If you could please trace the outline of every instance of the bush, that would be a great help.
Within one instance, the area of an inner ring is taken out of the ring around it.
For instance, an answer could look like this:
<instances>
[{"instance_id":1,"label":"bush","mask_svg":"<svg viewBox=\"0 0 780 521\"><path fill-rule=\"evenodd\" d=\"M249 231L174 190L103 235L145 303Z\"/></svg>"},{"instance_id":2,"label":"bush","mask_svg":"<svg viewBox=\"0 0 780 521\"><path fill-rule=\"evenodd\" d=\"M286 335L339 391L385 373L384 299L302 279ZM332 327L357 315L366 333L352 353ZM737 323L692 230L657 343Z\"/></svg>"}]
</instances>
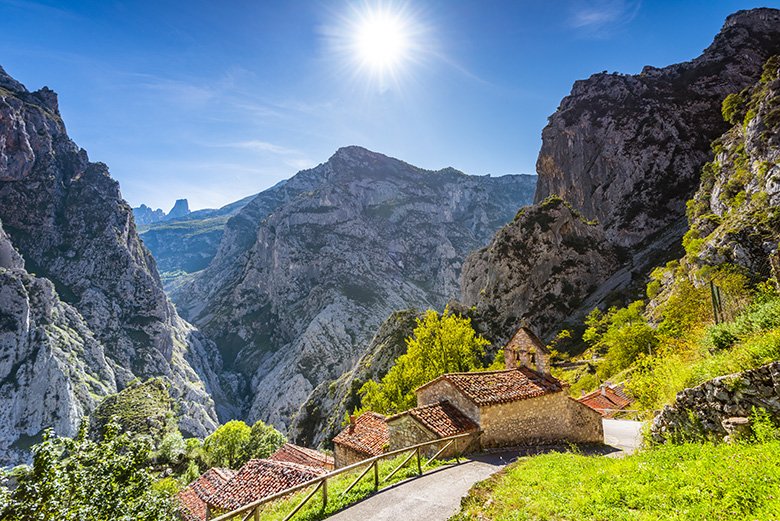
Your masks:
<instances>
[{"instance_id":1,"label":"bush","mask_svg":"<svg viewBox=\"0 0 780 521\"><path fill-rule=\"evenodd\" d=\"M0 506L0 521L22 520L94 521L110 519L153 521L175 519L175 509L167 491L158 490L153 486L154 480L148 465L151 446L144 438L134 437L127 433L119 433L119 426L114 423L105 424L103 440L95 442L87 437L84 427L75 439L55 437L51 430L45 431L43 442L33 447L33 464L31 469L19 479L19 485L4 500L5 504Z\"/></svg>"},{"instance_id":2,"label":"bush","mask_svg":"<svg viewBox=\"0 0 780 521\"><path fill-rule=\"evenodd\" d=\"M744 109L745 100L739 93L732 93L725 98L722 104L722 116L725 121L733 125L741 123L744 117L745 107Z\"/></svg>"}]
</instances>

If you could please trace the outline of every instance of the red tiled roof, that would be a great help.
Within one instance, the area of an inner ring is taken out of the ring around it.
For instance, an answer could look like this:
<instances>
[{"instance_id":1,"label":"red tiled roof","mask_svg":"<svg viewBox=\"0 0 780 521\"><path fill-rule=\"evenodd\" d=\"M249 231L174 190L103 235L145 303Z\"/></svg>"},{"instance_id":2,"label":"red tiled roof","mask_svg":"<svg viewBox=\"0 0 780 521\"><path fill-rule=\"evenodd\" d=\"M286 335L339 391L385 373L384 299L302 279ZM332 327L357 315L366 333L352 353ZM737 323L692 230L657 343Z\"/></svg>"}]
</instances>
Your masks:
<instances>
[{"instance_id":1,"label":"red tiled roof","mask_svg":"<svg viewBox=\"0 0 780 521\"><path fill-rule=\"evenodd\" d=\"M265 459L253 459L246 463L231 480L222 485L208 500L208 504L222 510L233 510L257 500L306 482L327 473L324 470L288 462Z\"/></svg>"},{"instance_id":2,"label":"red tiled roof","mask_svg":"<svg viewBox=\"0 0 780 521\"><path fill-rule=\"evenodd\" d=\"M186 521L204 521L206 518L206 500L218 489L225 483L234 477L237 472L231 469L214 467L208 470L198 478L178 493L177 497L179 501L182 518Z\"/></svg>"},{"instance_id":3,"label":"red tiled roof","mask_svg":"<svg viewBox=\"0 0 780 521\"><path fill-rule=\"evenodd\" d=\"M618 410L625 409L633 400L626 395L620 387L604 386L581 397L576 400L595 410L604 416L611 417Z\"/></svg>"},{"instance_id":4,"label":"red tiled roof","mask_svg":"<svg viewBox=\"0 0 780 521\"><path fill-rule=\"evenodd\" d=\"M479 426L475 422L465 415L448 401L444 400L433 404L414 408L407 411L388 418L388 422L407 414L414 418L431 431L442 438L479 430Z\"/></svg>"},{"instance_id":5,"label":"red tiled roof","mask_svg":"<svg viewBox=\"0 0 780 521\"><path fill-rule=\"evenodd\" d=\"M441 380L446 380L459 390L467 398L478 406L492 405L532 398L561 391L562 387L561 383L554 377L542 374L525 367L515 369L492 371L445 374L420 387L417 391L425 388Z\"/></svg>"},{"instance_id":6,"label":"red tiled roof","mask_svg":"<svg viewBox=\"0 0 780 521\"><path fill-rule=\"evenodd\" d=\"M372 412L366 412L354 420L354 424L350 424L333 439L334 444L339 444L361 453L371 456L382 454L389 443L389 433L385 417L379 414Z\"/></svg>"},{"instance_id":7,"label":"red tiled roof","mask_svg":"<svg viewBox=\"0 0 780 521\"><path fill-rule=\"evenodd\" d=\"M269 459L276 461L285 461L327 470L332 470L334 467L334 459L333 457L318 451L288 443L286 443L276 451Z\"/></svg>"}]
</instances>

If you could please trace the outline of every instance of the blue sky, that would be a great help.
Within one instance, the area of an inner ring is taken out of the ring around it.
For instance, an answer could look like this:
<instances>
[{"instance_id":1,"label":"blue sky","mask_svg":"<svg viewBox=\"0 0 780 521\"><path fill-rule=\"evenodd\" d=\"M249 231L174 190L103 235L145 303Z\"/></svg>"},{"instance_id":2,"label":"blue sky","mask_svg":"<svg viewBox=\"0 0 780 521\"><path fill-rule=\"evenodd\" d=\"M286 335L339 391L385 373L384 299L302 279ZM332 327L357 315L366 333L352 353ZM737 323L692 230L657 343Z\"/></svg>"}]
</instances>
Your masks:
<instances>
[{"instance_id":1,"label":"blue sky","mask_svg":"<svg viewBox=\"0 0 780 521\"><path fill-rule=\"evenodd\" d=\"M637 74L644 65L662 66L693 58L709 45L729 12L759 6L780 7L780 2L718 1L561 0L553 1L496 0L370 1L309 0L77 2L0 0L0 65L32 90L47 85L60 93L60 107L72 138L96 160L107 163L128 202L169 209L176 198L187 197L193 208L216 207L264 189L304 168L323 162L340 146L357 144L432 170L450 165L471 174L533 173L542 128L574 81L603 70ZM345 47L361 14L376 8L401 13L413 40L393 80L379 81L358 67L353 49Z\"/></svg>"}]
</instances>

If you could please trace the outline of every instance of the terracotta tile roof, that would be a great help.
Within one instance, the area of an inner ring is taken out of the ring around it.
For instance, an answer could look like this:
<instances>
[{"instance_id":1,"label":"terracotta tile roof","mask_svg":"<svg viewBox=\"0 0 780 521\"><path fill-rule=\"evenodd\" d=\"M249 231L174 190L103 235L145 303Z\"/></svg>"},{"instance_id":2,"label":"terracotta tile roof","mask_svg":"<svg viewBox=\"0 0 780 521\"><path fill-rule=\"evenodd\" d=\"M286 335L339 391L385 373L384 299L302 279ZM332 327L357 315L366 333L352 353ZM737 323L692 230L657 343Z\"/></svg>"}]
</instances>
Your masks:
<instances>
[{"instance_id":1,"label":"terracotta tile roof","mask_svg":"<svg viewBox=\"0 0 780 521\"><path fill-rule=\"evenodd\" d=\"M442 380L448 381L466 397L476 405L481 406L505 403L536 397L561 391L563 387L561 383L554 377L542 374L525 367L515 369L492 371L445 374L429 382L417 389L419 391L433 384Z\"/></svg>"},{"instance_id":2,"label":"terracotta tile roof","mask_svg":"<svg viewBox=\"0 0 780 521\"><path fill-rule=\"evenodd\" d=\"M265 459L253 459L246 463L236 474L233 478L221 486L207 501L210 506L223 510L233 510L259 499L269 496L286 489L303 483L325 474L324 470L288 462Z\"/></svg>"},{"instance_id":3,"label":"terracotta tile roof","mask_svg":"<svg viewBox=\"0 0 780 521\"><path fill-rule=\"evenodd\" d=\"M624 409L634 401L623 392L622 387L602 386L602 387L577 399L581 403L595 410L606 417L611 417L619 410Z\"/></svg>"},{"instance_id":4,"label":"terracotta tile roof","mask_svg":"<svg viewBox=\"0 0 780 521\"><path fill-rule=\"evenodd\" d=\"M414 418L431 431L442 438L479 430L479 426L448 401L444 400L433 404L414 408L388 418L388 422L405 415L409 415Z\"/></svg>"},{"instance_id":5,"label":"terracotta tile roof","mask_svg":"<svg viewBox=\"0 0 780 521\"><path fill-rule=\"evenodd\" d=\"M235 476L236 472L231 469L214 467L208 470L197 479L191 483L177 494L180 506L180 514L185 521L204 521L206 518L206 500L223 485Z\"/></svg>"},{"instance_id":6,"label":"terracotta tile roof","mask_svg":"<svg viewBox=\"0 0 780 521\"><path fill-rule=\"evenodd\" d=\"M366 455L371 456L382 454L389 443L389 433L385 417L379 414L372 412L366 412L354 420L354 424L350 424L333 439L334 444L339 444Z\"/></svg>"},{"instance_id":7,"label":"terracotta tile roof","mask_svg":"<svg viewBox=\"0 0 780 521\"><path fill-rule=\"evenodd\" d=\"M269 459L276 461L285 461L327 470L332 470L334 467L334 458L324 453L309 448L303 447L288 443L286 443L276 451Z\"/></svg>"}]
</instances>

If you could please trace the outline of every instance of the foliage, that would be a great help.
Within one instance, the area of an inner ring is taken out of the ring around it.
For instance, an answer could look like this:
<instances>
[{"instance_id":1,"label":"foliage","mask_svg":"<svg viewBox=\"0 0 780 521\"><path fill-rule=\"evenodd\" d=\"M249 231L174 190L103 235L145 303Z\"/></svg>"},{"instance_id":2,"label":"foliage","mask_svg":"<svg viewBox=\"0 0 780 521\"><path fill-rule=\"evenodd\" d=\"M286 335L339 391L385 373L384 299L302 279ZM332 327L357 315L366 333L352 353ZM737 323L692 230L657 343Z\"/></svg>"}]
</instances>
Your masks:
<instances>
[{"instance_id":1,"label":"foliage","mask_svg":"<svg viewBox=\"0 0 780 521\"><path fill-rule=\"evenodd\" d=\"M265 424L263 421L259 420L251 427L249 439L244 449L244 461L254 458L267 458L288 441L286 437L272 426Z\"/></svg>"},{"instance_id":2,"label":"foliage","mask_svg":"<svg viewBox=\"0 0 780 521\"><path fill-rule=\"evenodd\" d=\"M753 407L750 417L750 424L754 441L760 443L765 443L780 440L780 428L765 409Z\"/></svg>"},{"instance_id":3,"label":"foliage","mask_svg":"<svg viewBox=\"0 0 780 521\"><path fill-rule=\"evenodd\" d=\"M739 93L731 93L724 100L721 108L723 119L730 124L734 125L742 122L744 115L744 109L745 99Z\"/></svg>"},{"instance_id":4,"label":"foliage","mask_svg":"<svg viewBox=\"0 0 780 521\"><path fill-rule=\"evenodd\" d=\"M180 461L186 454L186 445L182 435L178 430L178 429L165 435L159 444L157 455L158 459L165 463L174 464Z\"/></svg>"},{"instance_id":5,"label":"foliage","mask_svg":"<svg viewBox=\"0 0 780 521\"><path fill-rule=\"evenodd\" d=\"M583 335L583 339L591 348L600 353L605 353L603 362L599 365L598 372L600 377L606 378L626 368L634 362L640 354L651 355L658 344L658 339L654 329L649 325L643 314L645 306L643 301L637 301L624 308L610 308L607 313L603 313L597 309L590 313L585 321L587 328Z\"/></svg>"},{"instance_id":6,"label":"foliage","mask_svg":"<svg viewBox=\"0 0 780 521\"><path fill-rule=\"evenodd\" d=\"M91 418L92 422L91 429L98 434L101 434L106 425L112 421L117 421L122 431L130 433L149 436L154 440L161 440L168 434L178 431L175 418L174 403L169 394L167 381L162 378L153 378L143 382L133 383L118 393L107 397L99 404Z\"/></svg>"},{"instance_id":7,"label":"foliage","mask_svg":"<svg viewBox=\"0 0 780 521\"><path fill-rule=\"evenodd\" d=\"M120 427L114 423L107 423L104 428L102 441L94 441L87 437L84 427L75 439L54 437L51 430L46 431L42 442L33 447L33 464L31 470L20 478L18 487L7 498L7 503L0 506L0 520L40 520L85 521L110 519L126 521L137 520L170 520L175 518L174 505L166 491L156 489L153 485L154 480L148 465L151 446L144 438L134 437L125 432L120 433Z\"/></svg>"},{"instance_id":8,"label":"foliage","mask_svg":"<svg viewBox=\"0 0 780 521\"><path fill-rule=\"evenodd\" d=\"M251 458L267 458L287 441L284 435L273 427L258 420L251 428L241 420L232 420L221 426L213 433L205 439L200 449L195 442L190 442L187 452L192 452L193 458L197 457L198 452L202 451L204 459L208 466L225 467L236 469L240 467Z\"/></svg>"},{"instance_id":9,"label":"foliage","mask_svg":"<svg viewBox=\"0 0 780 521\"><path fill-rule=\"evenodd\" d=\"M462 511L450 521L489 519L495 521L546 520L628 520L647 521L660 519L729 521L780 518L780 441L755 444L701 444L665 445L621 458L611 458L555 453L521 459L496 476L475 486L462 504Z\"/></svg>"},{"instance_id":10,"label":"foliage","mask_svg":"<svg viewBox=\"0 0 780 521\"><path fill-rule=\"evenodd\" d=\"M394 364L380 382L368 381L360 390L362 401L362 408L382 413L392 413L408 409L416 404L414 389L427 382L445 373L468 371L482 368L482 357L489 342L476 334L471 325L470 319L451 314L447 307L440 316L435 310L428 310L422 319L417 319L417 324L412 337L407 339L407 352L396 359Z\"/></svg>"},{"instance_id":11,"label":"foliage","mask_svg":"<svg viewBox=\"0 0 780 521\"><path fill-rule=\"evenodd\" d=\"M242 421L236 420L232 420L218 427L215 432L205 438L203 448L207 462L210 466L237 469L244 463L245 450L250 438L251 432L251 428Z\"/></svg>"}]
</instances>

